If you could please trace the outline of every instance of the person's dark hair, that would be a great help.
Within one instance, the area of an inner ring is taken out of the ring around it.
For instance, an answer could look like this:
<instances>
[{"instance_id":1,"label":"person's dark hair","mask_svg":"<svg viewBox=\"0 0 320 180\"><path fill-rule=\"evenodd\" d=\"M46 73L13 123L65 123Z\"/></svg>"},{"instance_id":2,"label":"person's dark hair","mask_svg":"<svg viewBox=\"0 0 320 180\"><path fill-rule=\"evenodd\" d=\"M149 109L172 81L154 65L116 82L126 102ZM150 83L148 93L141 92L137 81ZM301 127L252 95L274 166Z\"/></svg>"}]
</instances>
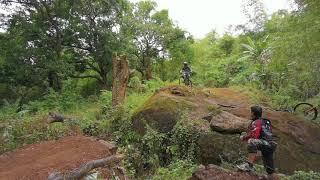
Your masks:
<instances>
[{"instance_id":1,"label":"person's dark hair","mask_svg":"<svg viewBox=\"0 0 320 180\"><path fill-rule=\"evenodd\" d=\"M255 117L256 118L261 118L262 116L262 108L259 106L252 106L251 109L251 111Z\"/></svg>"}]
</instances>

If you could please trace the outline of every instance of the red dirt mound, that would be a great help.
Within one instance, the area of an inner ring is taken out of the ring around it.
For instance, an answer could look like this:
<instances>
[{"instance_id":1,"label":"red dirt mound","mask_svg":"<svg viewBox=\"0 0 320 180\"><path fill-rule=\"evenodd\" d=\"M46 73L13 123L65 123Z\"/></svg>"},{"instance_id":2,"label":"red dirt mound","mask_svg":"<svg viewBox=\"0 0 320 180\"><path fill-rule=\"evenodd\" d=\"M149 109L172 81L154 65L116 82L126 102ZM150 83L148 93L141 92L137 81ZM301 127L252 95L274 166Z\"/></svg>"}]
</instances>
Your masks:
<instances>
[{"instance_id":1,"label":"red dirt mound","mask_svg":"<svg viewBox=\"0 0 320 180\"><path fill-rule=\"evenodd\" d=\"M70 137L66 137L56 141L49 141L26 146L20 149L4 154L0 156L0 179L2 180L30 179L34 180L43 179L47 179L49 174L55 171L64 172L72 170L89 161L108 157L113 154L109 150L108 146L92 138L81 136L72 136Z\"/></svg>"}]
</instances>

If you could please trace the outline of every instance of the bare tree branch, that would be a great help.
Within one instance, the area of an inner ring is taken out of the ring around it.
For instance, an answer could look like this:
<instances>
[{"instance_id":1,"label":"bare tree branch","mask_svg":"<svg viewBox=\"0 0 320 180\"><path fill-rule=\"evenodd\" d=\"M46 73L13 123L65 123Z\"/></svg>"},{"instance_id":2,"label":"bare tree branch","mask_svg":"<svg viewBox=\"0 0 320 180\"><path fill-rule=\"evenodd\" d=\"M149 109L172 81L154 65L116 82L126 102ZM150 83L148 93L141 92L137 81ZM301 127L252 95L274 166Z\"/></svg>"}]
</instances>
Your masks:
<instances>
[{"instance_id":1,"label":"bare tree branch","mask_svg":"<svg viewBox=\"0 0 320 180\"><path fill-rule=\"evenodd\" d=\"M104 159L95 160L91 161L86 164L83 165L78 169L64 175L58 172L52 173L49 175L48 180L72 180L81 179L85 176L91 171L97 168L108 166L112 167L119 163L120 163L123 158L123 157L119 155L115 155Z\"/></svg>"}]
</instances>

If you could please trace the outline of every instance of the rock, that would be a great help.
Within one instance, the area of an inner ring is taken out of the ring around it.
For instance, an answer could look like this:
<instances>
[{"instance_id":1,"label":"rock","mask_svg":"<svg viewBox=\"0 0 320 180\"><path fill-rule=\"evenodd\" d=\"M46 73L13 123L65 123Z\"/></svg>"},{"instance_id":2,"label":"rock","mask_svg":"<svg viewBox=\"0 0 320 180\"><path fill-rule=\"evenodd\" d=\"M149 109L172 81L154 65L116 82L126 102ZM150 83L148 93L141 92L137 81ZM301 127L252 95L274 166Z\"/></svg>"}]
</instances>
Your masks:
<instances>
[{"instance_id":1,"label":"rock","mask_svg":"<svg viewBox=\"0 0 320 180\"><path fill-rule=\"evenodd\" d=\"M200 131L200 135L197 143L199 147L198 161L203 164L207 165L210 164L214 164L219 165L221 164L221 160L223 160L227 162L234 162L239 160L246 155L246 147L245 143L241 143L239 140L239 135L237 134L223 134L216 132L204 132Z\"/></svg>"},{"instance_id":2,"label":"rock","mask_svg":"<svg viewBox=\"0 0 320 180\"><path fill-rule=\"evenodd\" d=\"M204 168L206 169L199 169L195 171L189 179L190 180L222 180L220 179L227 180L254 180L263 179L257 175L258 174L239 172L236 172L225 169L222 168L214 165L209 165Z\"/></svg>"},{"instance_id":3,"label":"rock","mask_svg":"<svg viewBox=\"0 0 320 180\"><path fill-rule=\"evenodd\" d=\"M210 123L214 115L215 114L211 112L206 116L201 118L209 122Z\"/></svg>"},{"instance_id":4,"label":"rock","mask_svg":"<svg viewBox=\"0 0 320 180\"><path fill-rule=\"evenodd\" d=\"M167 97L163 95L164 96L155 96L150 99L140 110L140 111L133 115L133 125L136 130L141 134L143 134L146 130L146 124L159 131L160 132L167 133L165 132L170 132L176 123L179 117L179 108L187 108L187 105L182 102L178 102L174 99L170 97Z\"/></svg>"},{"instance_id":5,"label":"rock","mask_svg":"<svg viewBox=\"0 0 320 180\"><path fill-rule=\"evenodd\" d=\"M166 89L161 89L156 92L154 96L153 96L132 116L134 129L135 128L140 134L144 134L146 130L146 124L160 132L166 133L171 131L182 113L189 111L197 106L191 101L186 100L181 94L184 94L190 96L190 92L184 88L170 88ZM172 90L179 92L179 95L172 94Z\"/></svg>"},{"instance_id":6,"label":"rock","mask_svg":"<svg viewBox=\"0 0 320 180\"><path fill-rule=\"evenodd\" d=\"M135 112L132 119L135 130L144 135L147 125L156 130L163 133L169 133L180 119L182 114L187 123L198 133L199 137L197 143L199 149L198 162L204 164L220 164L222 159L229 162L234 162L243 158L247 155L246 144L239 140L239 134L246 129L249 123L248 119L250 116L250 99L246 96L240 93L226 88L220 89L206 89L206 91L210 91L212 95L208 97L203 91L194 89L190 90L188 88L177 86L162 88L157 92L143 105ZM267 110L264 108L264 116L272 121L274 135L277 137L278 147L275 153L275 164L281 173L292 173L296 170L315 171L320 171L320 126L297 117L292 114ZM221 104L237 104L237 106L230 108L218 106ZM174 89L184 94L184 96L178 95L171 91Z\"/></svg>"},{"instance_id":7,"label":"rock","mask_svg":"<svg viewBox=\"0 0 320 180\"><path fill-rule=\"evenodd\" d=\"M246 131L247 128L250 123L251 122L247 119L241 118L234 115L228 112L223 111L223 112L212 117L210 124L211 129L214 131L225 133L240 133Z\"/></svg>"}]
</instances>

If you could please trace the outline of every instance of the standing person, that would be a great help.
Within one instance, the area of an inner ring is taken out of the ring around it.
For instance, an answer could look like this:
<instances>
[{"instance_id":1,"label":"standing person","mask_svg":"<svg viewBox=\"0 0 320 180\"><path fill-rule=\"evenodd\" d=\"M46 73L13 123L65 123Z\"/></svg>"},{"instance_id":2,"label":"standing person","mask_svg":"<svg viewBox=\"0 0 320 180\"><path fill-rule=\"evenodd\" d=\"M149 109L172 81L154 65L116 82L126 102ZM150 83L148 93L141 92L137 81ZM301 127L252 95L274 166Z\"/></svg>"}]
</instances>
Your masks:
<instances>
[{"instance_id":1,"label":"standing person","mask_svg":"<svg viewBox=\"0 0 320 180\"><path fill-rule=\"evenodd\" d=\"M251 117L252 121L249 126L246 134L240 136L240 140L247 142L248 144L247 148L249 153L247 160L247 162L241 165L237 166L239 170L244 171L251 172L249 171L254 171L254 164L256 160L257 155L257 151L261 151L264 165L266 171L269 177L273 178L275 172L273 156L275 150L277 145L277 143L273 141L272 132L271 121L262 118L262 108L259 106L251 106Z\"/></svg>"}]
</instances>

